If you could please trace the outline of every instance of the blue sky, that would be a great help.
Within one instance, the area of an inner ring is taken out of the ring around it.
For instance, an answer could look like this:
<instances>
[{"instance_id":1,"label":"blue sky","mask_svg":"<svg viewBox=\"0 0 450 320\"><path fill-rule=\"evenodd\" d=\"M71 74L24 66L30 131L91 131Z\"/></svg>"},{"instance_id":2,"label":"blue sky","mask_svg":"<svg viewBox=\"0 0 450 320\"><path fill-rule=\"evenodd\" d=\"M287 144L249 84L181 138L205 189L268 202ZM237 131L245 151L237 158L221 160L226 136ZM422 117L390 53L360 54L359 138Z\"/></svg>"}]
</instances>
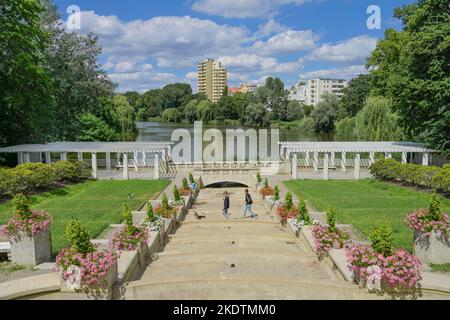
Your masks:
<instances>
[{"instance_id":1,"label":"blue sky","mask_svg":"<svg viewBox=\"0 0 450 320\"><path fill-rule=\"evenodd\" d=\"M387 28L401 29L401 23L392 17L394 8L415 2L411 0L258 0L172 0L168 1L142 0L54 0L65 22L68 18L67 9L71 4L80 7L80 34L92 31L98 35L103 51L99 61L108 72L113 80L119 84L119 91L136 90L141 92L175 82L189 82L196 91L196 71L198 62L207 57L219 59L228 69L230 87L245 82L263 83L266 76L277 76L283 79L288 87L302 80L317 77L350 78L364 72L365 59L372 50ZM369 30L366 22L370 15L366 11L371 4L381 8L381 29Z\"/></svg>"}]
</instances>

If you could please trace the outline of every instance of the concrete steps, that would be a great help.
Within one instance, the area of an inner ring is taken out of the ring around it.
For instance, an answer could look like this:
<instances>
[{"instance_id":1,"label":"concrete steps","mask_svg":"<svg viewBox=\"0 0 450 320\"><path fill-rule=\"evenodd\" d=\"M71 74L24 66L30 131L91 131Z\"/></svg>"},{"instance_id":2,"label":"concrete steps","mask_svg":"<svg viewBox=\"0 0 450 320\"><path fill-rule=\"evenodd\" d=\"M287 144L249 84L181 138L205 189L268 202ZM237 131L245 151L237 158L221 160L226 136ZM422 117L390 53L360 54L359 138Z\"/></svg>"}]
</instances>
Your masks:
<instances>
[{"instance_id":1,"label":"concrete steps","mask_svg":"<svg viewBox=\"0 0 450 320\"><path fill-rule=\"evenodd\" d=\"M258 299L354 299L363 297L364 293L353 286L338 279L331 269L317 261L317 257L302 246L295 237L274 218L265 202L253 195L253 211L258 214L258 220L248 219L238 219L243 213L243 189L229 190L231 194L231 219L226 221L222 215L222 196L224 189L207 189L201 191L194 206L175 234L169 237L169 241L163 252L157 254L139 281L132 282L124 287L124 298L129 299L194 299L198 300L225 299L251 300ZM194 211L206 213L207 219L197 220L190 214Z\"/></svg>"}]
</instances>

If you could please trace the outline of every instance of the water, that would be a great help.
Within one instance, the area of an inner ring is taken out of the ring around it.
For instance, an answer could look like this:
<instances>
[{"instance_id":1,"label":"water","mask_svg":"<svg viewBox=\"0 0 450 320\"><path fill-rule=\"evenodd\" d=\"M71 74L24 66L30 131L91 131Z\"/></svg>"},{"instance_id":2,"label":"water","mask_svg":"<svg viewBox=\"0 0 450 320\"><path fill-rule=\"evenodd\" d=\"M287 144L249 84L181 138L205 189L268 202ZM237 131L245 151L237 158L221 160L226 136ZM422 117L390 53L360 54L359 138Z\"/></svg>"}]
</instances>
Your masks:
<instances>
[{"instance_id":1,"label":"water","mask_svg":"<svg viewBox=\"0 0 450 320\"><path fill-rule=\"evenodd\" d=\"M193 124L166 123L158 122L137 122L138 132L138 136L136 141L145 142L150 142L171 141L171 135L173 130L178 129L188 129L193 136ZM332 136L327 134L310 133L298 128L293 128L289 129L280 129L280 141L333 141ZM249 127L242 126L204 125L203 126L203 132L210 128L216 128L222 131L225 138L225 129L235 129L239 128L248 129ZM267 129L270 134L270 128L257 127L253 129Z\"/></svg>"}]
</instances>

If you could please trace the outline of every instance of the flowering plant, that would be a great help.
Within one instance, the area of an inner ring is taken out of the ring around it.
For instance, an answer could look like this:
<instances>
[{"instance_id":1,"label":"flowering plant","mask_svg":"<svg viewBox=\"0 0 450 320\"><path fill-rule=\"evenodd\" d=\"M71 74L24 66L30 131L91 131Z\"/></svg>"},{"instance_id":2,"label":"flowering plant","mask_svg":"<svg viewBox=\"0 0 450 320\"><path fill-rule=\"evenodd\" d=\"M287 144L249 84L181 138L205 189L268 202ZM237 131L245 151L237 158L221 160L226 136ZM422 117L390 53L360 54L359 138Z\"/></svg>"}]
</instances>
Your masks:
<instances>
[{"instance_id":1,"label":"flowering plant","mask_svg":"<svg viewBox=\"0 0 450 320\"><path fill-rule=\"evenodd\" d=\"M36 210L31 210L29 207L27 198L21 194L14 196L13 201L12 201L15 213L5 226L0 229L0 233L5 234L10 239L20 236L21 232L29 236L33 236L49 228L52 220L50 214L44 211Z\"/></svg>"},{"instance_id":2,"label":"flowering plant","mask_svg":"<svg viewBox=\"0 0 450 320\"><path fill-rule=\"evenodd\" d=\"M329 226L321 225L322 224L317 224L312 227L312 232L314 239L316 251L318 256L322 257L332 249L340 249L344 247L344 246L350 238L349 234L339 229L332 230Z\"/></svg>"},{"instance_id":3,"label":"flowering plant","mask_svg":"<svg viewBox=\"0 0 450 320\"><path fill-rule=\"evenodd\" d=\"M77 221L72 221L66 228L66 240L71 247L61 250L56 257L56 270L61 273L63 280L65 280L69 287L76 289L80 289L84 286L104 285L106 281L108 272L117 262L117 255L113 250L105 251L97 251L90 241L89 235L86 229Z\"/></svg>"},{"instance_id":4,"label":"flowering plant","mask_svg":"<svg viewBox=\"0 0 450 320\"><path fill-rule=\"evenodd\" d=\"M398 249L392 254L387 256L377 253L369 246L356 243L346 247L346 254L349 265L349 270L353 272L353 276L355 281L367 282L371 275L369 270L373 266L378 266L381 270L381 285L393 289L401 289L405 288L410 289L416 287L417 283L422 279L419 269L421 264L419 259L403 249Z\"/></svg>"},{"instance_id":5,"label":"flowering plant","mask_svg":"<svg viewBox=\"0 0 450 320\"><path fill-rule=\"evenodd\" d=\"M290 219L294 217L298 214L298 207L294 206L292 198L292 194L288 192L285 197L284 201L280 201L276 203L275 208L276 213L279 217L283 223Z\"/></svg>"},{"instance_id":6,"label":"flowering plant","mask_svg":"<svg viewBox=\"0 0 450 320\"><path fill-rule=\"evenodd\" d=\"M143 225L145 225L148 227L149 231L158 231L161 224L164 223L162 218L160 215L156 215L154 212L151 202L149 201L147 205L146 212L146 217L145 221Z\"/></svg>"},{"instance_id":7,"label":"flowering plant","mask_svg":"<svg viewBox=\"0 0 450 320\"><path fill-rule=\"evenodd\" d=\"M80 284L75 286L76 289L80 289L84 286L104 285L106 280L107 274L110 269L117 261L117 254L112 251L105 251L93 252L85 254L76 252L69 248L68 249L64 249L59 252L56 258L57 271L61 272L62 277L65 281L69 281L72 285L75 282Z\"/></svg>"},{"instance_id":8,"label":"flowering plant","mask_svg":"<svg viewBox=\"0 0 450 320\"><path fill-rule=\"evenodd\" d=\"M166 194L164 192L161 204L154 209L154 213L164 218L170 218L174 216L177 212L177 210L173 205L169 204L169 201Z\"/></svg>"},{"instance_id":9,"label":"flowering plant","mask_svg":"<svg viewBox=\"0 0 450 320\"><path fill-rule=\"evenodd\" d=\"M148 239L148 230L145 226L141 226L133 224L132 214L128 206L125 204L122 215L125 222L125 226L118 232L114 234L110 241L110 248L114 250L125 251L130 251L134 250L139 247L141 243L147 243Z\"/></svg>"},{"instance_id":10,"label":"flowering plant","mask_svg":"<svg viewBox=\"0 0 450 320\"><path fill-rule=\"evenodd\" d=\"M425 209L420 209L411 213L407 215L405 221L412 229L423 233L427 236L429 236L433 230L440 236L449 237L450 221L448 217L447 213L443 212L441 203L439 199L435 193L432 197L429 208Z\"/></svg>"}]
</instances>

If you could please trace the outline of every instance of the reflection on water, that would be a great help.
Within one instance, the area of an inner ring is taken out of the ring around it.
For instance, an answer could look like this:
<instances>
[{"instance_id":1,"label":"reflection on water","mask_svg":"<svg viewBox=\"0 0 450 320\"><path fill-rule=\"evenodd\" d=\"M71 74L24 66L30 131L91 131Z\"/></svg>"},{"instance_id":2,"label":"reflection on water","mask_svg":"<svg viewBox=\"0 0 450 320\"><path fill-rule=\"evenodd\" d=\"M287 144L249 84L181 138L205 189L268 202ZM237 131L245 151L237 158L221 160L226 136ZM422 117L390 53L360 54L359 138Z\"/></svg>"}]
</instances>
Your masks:
<instances>
[{"instance_id":1,"label":"reflection on water","mask_svg":"<svg viewBox=\"0 0 450 320\"><path fill-rule=\"evenodd\" d=\"M171 135L173 130L181 128L188 129L193 136L193 125L174 123L150 122L137 122L138 131L138 136L136 141L147 141L151 142L166 141L171 141ZM288 129L280 129L280 141L331 141L333 140L331 135L305 132L299 128L292 128ZM246 129L250 127L235 126L205 125L204 123L203 128L204 128L203 132L210 128L215 128L221 130L225 135L225 129L232 129L241 128ZM254 129L267 129L270 134L270 128L254 127Z\"/></svg>"}]
</instances>

